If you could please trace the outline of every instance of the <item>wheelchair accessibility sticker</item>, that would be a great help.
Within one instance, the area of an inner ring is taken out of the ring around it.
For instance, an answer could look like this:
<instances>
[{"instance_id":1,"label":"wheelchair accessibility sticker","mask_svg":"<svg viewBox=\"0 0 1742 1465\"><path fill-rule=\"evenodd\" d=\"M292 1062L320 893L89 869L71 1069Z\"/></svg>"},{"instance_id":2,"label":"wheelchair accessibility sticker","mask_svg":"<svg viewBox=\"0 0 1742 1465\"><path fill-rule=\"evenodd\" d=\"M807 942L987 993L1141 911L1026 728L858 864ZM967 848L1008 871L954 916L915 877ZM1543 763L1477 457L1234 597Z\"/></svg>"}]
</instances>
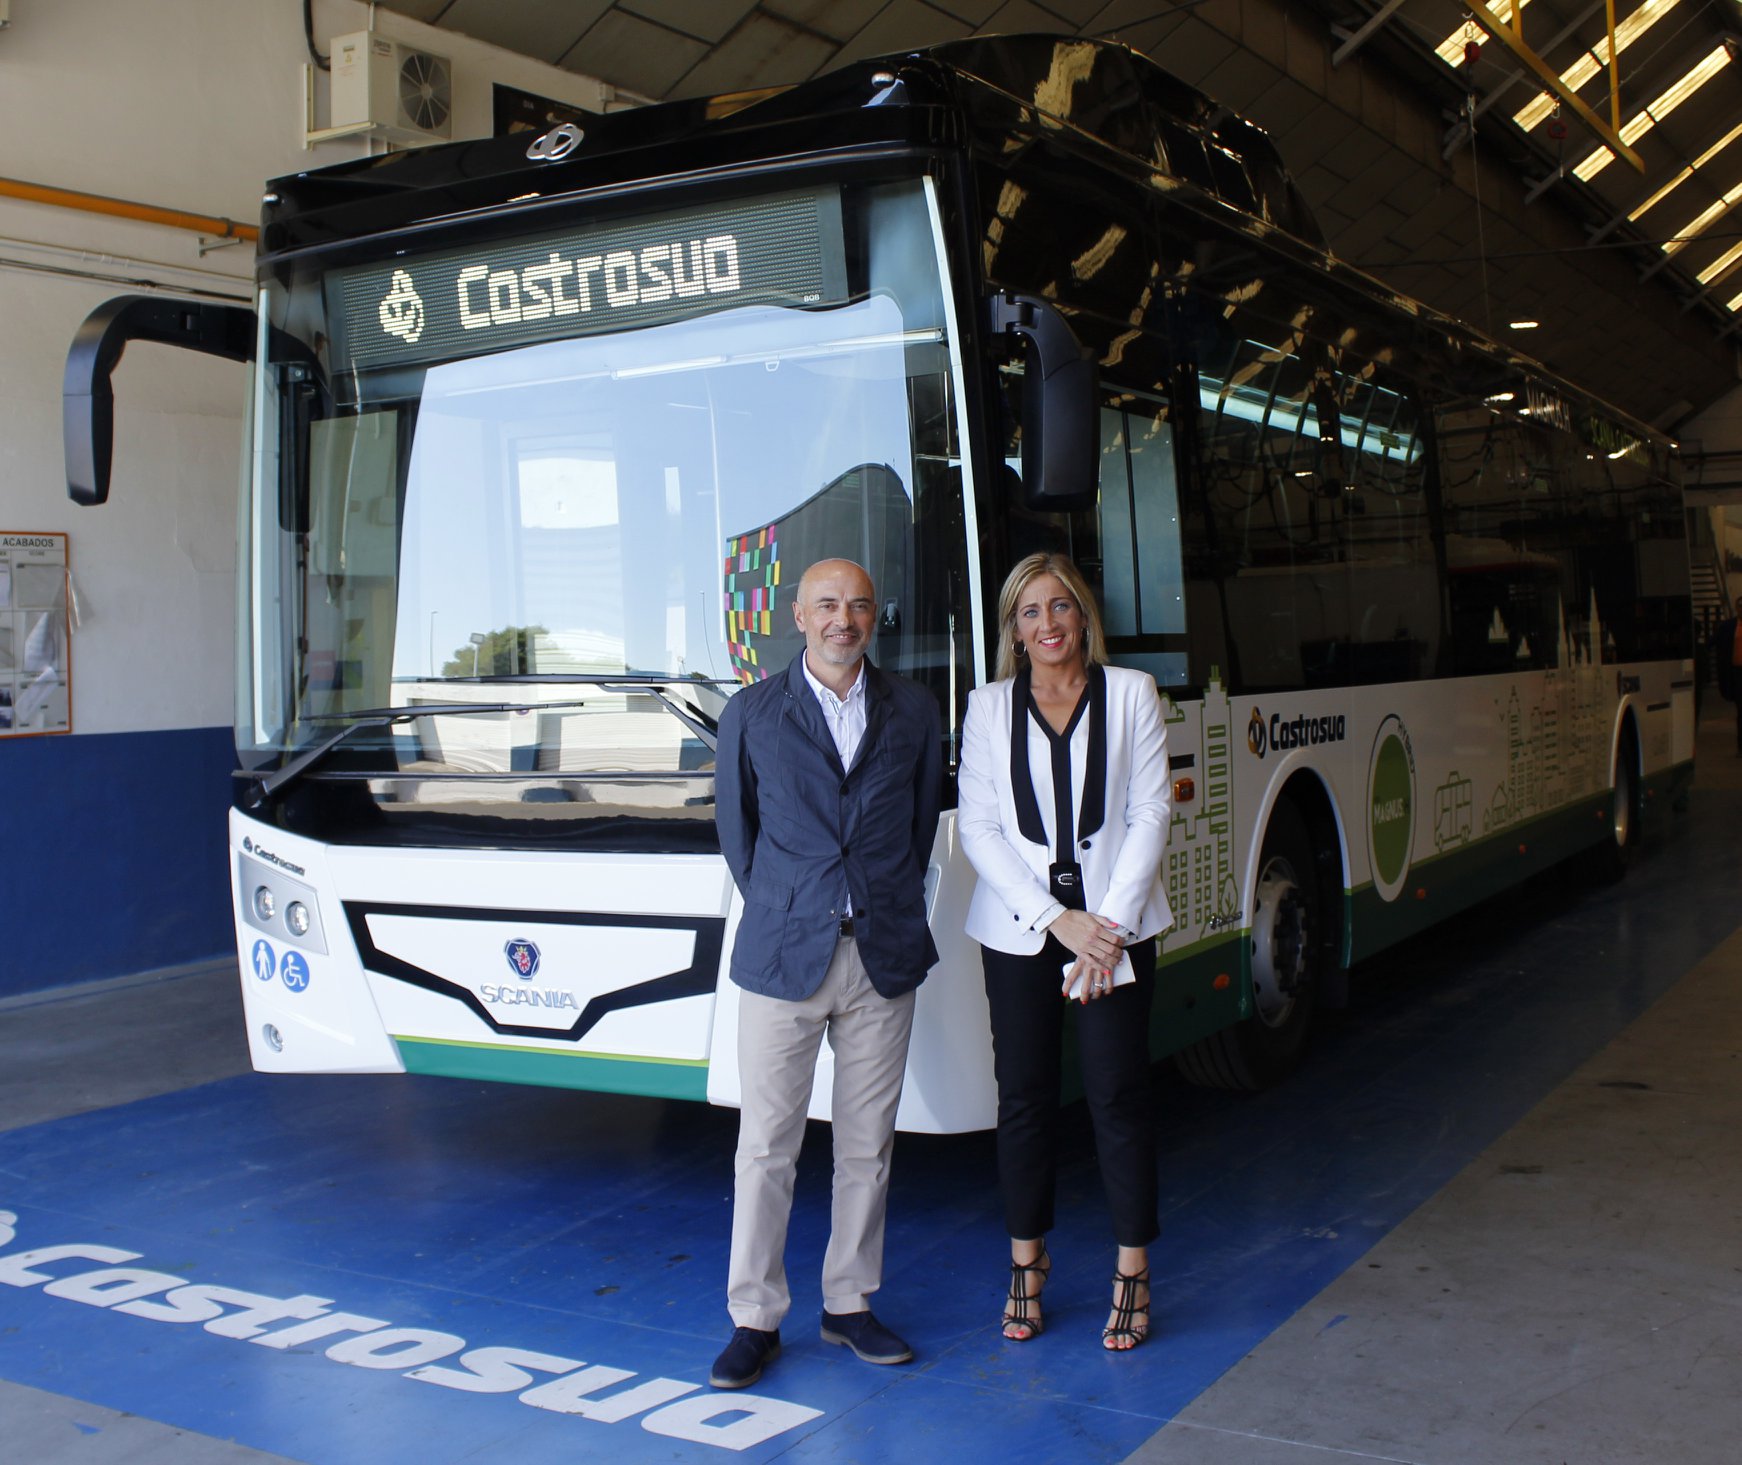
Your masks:
<instances>
[{"instance_id":1,"label":"wheelchair accessibility sticker","mask_svg":"<svg viewBox=\"0 0 1742 1465\"><path fill-rule=\"evenodd\" d=\"M308 988L311 976L310 969L307 961L299 951L288 950L283 955L280 973L284 986L293 993L300 993Z\"/></svg>"}]
</instances>

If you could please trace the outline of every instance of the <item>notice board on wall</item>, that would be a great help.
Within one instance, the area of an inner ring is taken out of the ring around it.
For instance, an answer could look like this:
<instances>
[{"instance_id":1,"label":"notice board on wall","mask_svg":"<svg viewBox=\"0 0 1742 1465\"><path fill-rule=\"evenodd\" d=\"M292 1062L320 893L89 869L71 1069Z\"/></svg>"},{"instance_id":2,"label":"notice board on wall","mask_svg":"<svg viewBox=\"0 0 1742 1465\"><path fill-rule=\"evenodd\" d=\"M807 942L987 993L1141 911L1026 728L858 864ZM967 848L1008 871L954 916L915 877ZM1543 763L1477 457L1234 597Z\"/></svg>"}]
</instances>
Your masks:
<instances>
[{"instance_id":1,"label":"notice board on wall","mask_svg":"<svg viewBox=\"0 0 1742 1465\"><path fill-rule=\"evenodd\" d=\"M0 531L0 737L70 733L70 647L68 534Z\"/></svg>"}]
</instances>

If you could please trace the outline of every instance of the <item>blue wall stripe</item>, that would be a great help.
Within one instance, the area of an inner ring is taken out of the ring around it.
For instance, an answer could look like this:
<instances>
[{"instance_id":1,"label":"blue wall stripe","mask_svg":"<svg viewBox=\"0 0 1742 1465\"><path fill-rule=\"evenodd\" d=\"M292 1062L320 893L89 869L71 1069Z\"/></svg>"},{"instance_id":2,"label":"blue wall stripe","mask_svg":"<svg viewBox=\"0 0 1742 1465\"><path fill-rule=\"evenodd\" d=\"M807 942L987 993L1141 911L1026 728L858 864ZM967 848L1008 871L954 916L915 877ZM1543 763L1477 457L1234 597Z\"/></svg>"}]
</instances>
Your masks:
<instances>
[{"instance_id":1,"label":"blue wall stripe","mask_svg":"<svg viewBox=\"0 0 1742 1465\"><path fill-rule=\"evenodd\" d=\"M235 756L230 728L219 727L148 732L0 740L0 997L214 958L233 949L226 853L226 824Z\"/></svg>"}]
</instances>

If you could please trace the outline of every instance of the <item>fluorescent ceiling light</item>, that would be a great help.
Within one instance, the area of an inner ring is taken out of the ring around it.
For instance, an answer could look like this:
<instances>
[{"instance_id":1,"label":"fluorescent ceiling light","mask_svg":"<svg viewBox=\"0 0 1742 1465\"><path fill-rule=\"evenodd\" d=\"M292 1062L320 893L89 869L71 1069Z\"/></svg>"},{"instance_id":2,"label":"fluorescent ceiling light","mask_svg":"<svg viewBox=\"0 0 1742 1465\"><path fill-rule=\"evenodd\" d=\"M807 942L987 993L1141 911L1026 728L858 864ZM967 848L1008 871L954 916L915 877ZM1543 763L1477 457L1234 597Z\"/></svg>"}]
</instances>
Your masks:
<instances>
[{"instance_id":1,"label":"fluorescent ceiling light","mask_svg":"<svg viewBox=\"0 0 1742 1465\"><path fill-rule=\"evenodd\" d=\"M1680 0L1645 0L1644 4L1616 27L1615 47L1618 56L1677 4ZM1593 47L1581 54L1575 62L1560 74L1560 81L1568 90L1576 93L1609 63L1609 40L1605 34ZM1553 111L1558 99L1545 93L1514 114L1513 121L1526 132L1533 129Z\"/></svg>"},{"instance_id":2,"label":"fluorescent ceiling light","mask_svg":"<svg viewBox=\"0 0 1742 1465\"><path fill-rule=\"evenodd\" d=\"M1540 323L1535 320L1513 320L1508 323L1509 329L1522 331L1535 329L1539 328Z\"/></svg>"},{"instance_id":3,"label":"fluorescent ceiling light","mask_svg":"<svg viewBox=\"0 0 1742 1465\"><path fill-rule=\"evenodd\" d=\"M1734 245L1695 277L1701 285L1708 285L1727 272L1742 256L1742 243Z\"/></svg>"},{"instance_id":4,"label":"fluorescent ceiling light","mask_svg":"<svg viewBox=\"0 0 1742 1465\"><path fill-rule=\"evenodd\" d=\"M1679 185L1708 163L1723 149L1742 135L1742 123L1738 125L1681 171L1678 175L1629 214L1629 221L1634 222L1669 195ZM1679 232L1684 236L1698 232L1711 221L1702 216L1703 223L1696 221L1696 226ZM1681 244L1673 243L1665 246L1666 252L1673 253Z\"/></svg>"},{"instance_id":5,"label":"fluorescent ceiling light","mask_svg":"<svg viewBox=\"0 0 1742 1465\"><path fill-rule=\"evenodd\" d=\"M1725 45L1720 44L1673 84L1626 123L1620 130L1620 140L1631 146L1658 122L1664 119L1728 64L1729 52ZM1595 151L1574 169L1575 176L1587 182L1614 160L1615 154L1605 146Z\"/></svg>"},{"instance_id":6,"label":"fluorescent ceiling light","mask_svg":"<svg viewBox=\"0 0 1742 1465\"><path fill-rule=\"evenodd\" d=\"M1738 182L1715 203L1706 209L1687 225L1677 231L1677 237L1663 246L1665 254L1673 256L1728 212L1742 197L1742 182Z\"/></svg>"}]
</instances>

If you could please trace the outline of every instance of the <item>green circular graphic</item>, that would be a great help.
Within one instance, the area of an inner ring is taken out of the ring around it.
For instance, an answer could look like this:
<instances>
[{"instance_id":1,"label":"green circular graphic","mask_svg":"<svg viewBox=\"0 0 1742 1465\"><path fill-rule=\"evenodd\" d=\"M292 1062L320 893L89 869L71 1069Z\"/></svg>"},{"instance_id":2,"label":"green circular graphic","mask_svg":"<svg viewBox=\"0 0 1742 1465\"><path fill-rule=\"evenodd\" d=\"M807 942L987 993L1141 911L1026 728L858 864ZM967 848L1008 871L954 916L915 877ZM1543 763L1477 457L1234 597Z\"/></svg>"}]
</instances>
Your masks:
<instances>
[{"instance_id":1,"label":"green circular graphic","mask_svg":"<svg viewBox=\"0 0 1742 1465\"><path fill-rule=\"evenodd\" d=\"M1370 791L1370 842L1376 884L1383 889L1396 887L1408 870L1413 842L1413 762L1400 727L1383 731L1374 753Z\"/></svg>"}]
</instances>

